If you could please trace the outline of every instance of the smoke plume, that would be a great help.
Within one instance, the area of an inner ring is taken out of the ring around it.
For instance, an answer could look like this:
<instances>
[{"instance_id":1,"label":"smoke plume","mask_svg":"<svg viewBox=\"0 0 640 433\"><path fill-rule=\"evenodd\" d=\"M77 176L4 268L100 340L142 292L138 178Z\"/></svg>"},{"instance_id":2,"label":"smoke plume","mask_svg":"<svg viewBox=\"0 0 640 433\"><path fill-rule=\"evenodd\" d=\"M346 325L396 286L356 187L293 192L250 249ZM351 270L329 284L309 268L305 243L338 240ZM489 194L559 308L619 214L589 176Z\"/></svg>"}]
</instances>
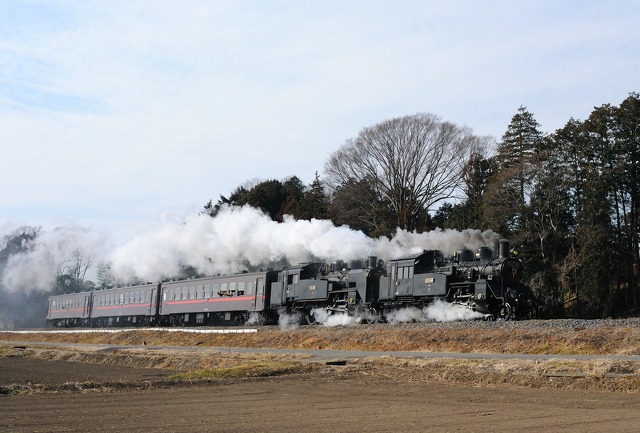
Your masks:
<instances>
[{"instance_id":1,"label":"smoke plume","mask_svg":"<svg viewBox=\"0 0 640 433\"><path fill-rule=\"evenodd\" d=\"M61 227L51 231L41 231L32 239L22 239L21 244L15 251L7 252L1 278L1 286L10 291L20 291L24 292L39 291L49 291L53 287L56 277L75 268L77 272L85 272L92 266L92 262L96 257L104 256L106 239L104 235L88 228L76 226L70 227ZM10 240L12 235L5 235L4 242Z\"/></svg>"},{"instance_id":2,"label":"smoke plume","mask_svg":"<svg viewBox=\"0 0 640 433\"><path fill-rule=\"evenodd\" d=\"M9 291L50 291L57 276L75 266L94 266L99 263L109 263L113 276L118 283L141 281L154 282L179 276L182 270L190 267L202 275L228 274L256 268L276 267L279 263L295 264L314 260L325 261L365 259L369 256L376 256L384 261L420 252L425 249L438 249L449 255L462 248L476 249L481 246L497 247L499 236L492 231L466 230L437 230L425 233L417 233L398 229L392 238L371 239L362 233L343 226L337 227L329 220L296 220L286 215L282 223L274 222L266 214L250 206L238 207L223 207L215 218L200 214L193 214L183 220L167 221L161 229L139 235L108 253L107 238L102 233L83 227L64 227L49 231L41 231L33 240L25 240L18 251L7 252L0 266L0 286Z\"/></svg>"},{"instance_id":3,"label":"smoke plume","mask_svg":"<svg viewBox=\"0 0 640 433\"><path fill-rule=\"evenodd\" d=\"M438 230L425 233L417 233L398 229L391 239L384 237L372 239L361 233L345 226L335 227L330 220L296 220L286 215L282 223L275 222L259 210L249 206L239 207L224 207L215 218L204 215L192 215L181 221L168 222L162 229L139 236L115 250L110 259L112 271L118 280L125 282L135 279L154 281L177 275L181 268L189 266L206 275L233 273L257 267L268 267L271 263L284 261L293 264L315 260L325 261L362 259L373 255L386 260L420 252L425 249L438 249L449 255L462 248L476 249L487 245L495 247L500 237L492 231L468 230L463 231L447 230Z\"/></svg>"}]
</instances>

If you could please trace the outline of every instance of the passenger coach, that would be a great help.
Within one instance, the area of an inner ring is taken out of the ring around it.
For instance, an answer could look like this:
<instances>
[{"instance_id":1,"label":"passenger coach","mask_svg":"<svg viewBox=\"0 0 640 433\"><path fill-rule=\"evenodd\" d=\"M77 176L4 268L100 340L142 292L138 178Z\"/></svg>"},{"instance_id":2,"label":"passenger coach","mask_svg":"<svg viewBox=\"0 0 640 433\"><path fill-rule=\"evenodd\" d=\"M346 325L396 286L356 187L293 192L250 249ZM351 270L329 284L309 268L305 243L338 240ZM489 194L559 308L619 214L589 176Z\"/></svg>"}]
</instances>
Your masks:
<instances>
[{"instance_id":1,"label":"passenger coach","mask_svg":"<svg viewBox=\"0 0 640 433\"><path fill-rule=\"evenodd\" d=\"M271 270L258 272L166 282L161 285L162 294L159 312L161 325L195 325L230 324L244 324L252 314L265 320L269 320L269 289L272 283L278 279L278 271Z\"/></svg>"},{"instance_id":2,"label":"passenger coach","mask_svg":"<svg viewBox=\"0 0 640 433\"><path fill-rule=\"evenodd\" d=\"M48 306L47 321L53 325L59 327L88 326L90 323L90 319L92 299L92 292L83 292L78 293L49 296Z\"/></svg>"}]
</instances>

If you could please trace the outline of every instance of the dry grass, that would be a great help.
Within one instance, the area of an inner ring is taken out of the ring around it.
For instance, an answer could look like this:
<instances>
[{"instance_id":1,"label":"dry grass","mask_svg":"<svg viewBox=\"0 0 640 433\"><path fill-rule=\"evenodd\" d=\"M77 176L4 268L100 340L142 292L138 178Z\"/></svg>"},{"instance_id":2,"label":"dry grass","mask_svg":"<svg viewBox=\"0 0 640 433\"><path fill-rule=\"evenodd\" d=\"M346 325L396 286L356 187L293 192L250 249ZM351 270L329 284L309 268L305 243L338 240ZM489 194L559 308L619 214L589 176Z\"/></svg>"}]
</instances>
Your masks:
<instances>
[{"instance_id":1,"label":"dry grass","mask_svg":"<svg viewBox=\"0 0 640 433\"><path fill-rule=\"evenodd\" d=\"M291 374L301 374L310 372L313 370L309 364L289 362L251 362L253 363L241 364L231 367L224 367L213 369L197 370L184 373L179 373L169 376L170 379L194 381L198 380L229 379L251 377L270 377Z\"/></svg>"},{"instance_id":2,"label":"dry grass","mask_svg":"<svg viewBox=\"0 0 640 433\"><path fill-rule=\"evenodd\" d=\"M497 327L490 329L448 329L426 326L411 328L382 325L354 326L334 328L316 327L306 327L289 331L283 331L272 328L265 328L256 333L236 334L202 334L140 330L113 334L109 333L33 334L3 333L0 339L17 341L51 341L71 343L129 345L158 345L181 346L279 348L352 350L499 353L628 355L640 355L640 328L612 327L597 329L514 329Z\"/></svg>"},{"instance_id":3,"label":"dry grass","mask_svg":"<svg viewBox=\"0 0 640 433\"><path fill-rule=\"evenodd\" d=\"M28 344L27 350L0 346L0 356L32 356L36 358L170 369L177 372L170 381L187 382L286 375L328 374L332 377L349 376L375 377L383 380L457 383L490 386L507 385L511 386L640 392L640 363L609 360L576 361L560 359L536 360L465 360L441 358L429 359L365 358L351 361L345 366L334 367L312 362L302 355L224 353L190 350L162 350L158 346L238 347L390 351L417 351L483 353L507 353L613 355L640 355L640 330L632 327L612 327L597 329L515 329L497 327L489 329L448 329L427 326L413 327L397 327L385 325L333 327L305 327L289 331L265 328L256 333L238 334L202 334L140 330L119 333L61 334L31 334L3 333L0 339L16 341L48 341L89 344L81 347L52 349ZM143 348L105 348L91 344L147 346Z\"/></svg>"}]
</instances>

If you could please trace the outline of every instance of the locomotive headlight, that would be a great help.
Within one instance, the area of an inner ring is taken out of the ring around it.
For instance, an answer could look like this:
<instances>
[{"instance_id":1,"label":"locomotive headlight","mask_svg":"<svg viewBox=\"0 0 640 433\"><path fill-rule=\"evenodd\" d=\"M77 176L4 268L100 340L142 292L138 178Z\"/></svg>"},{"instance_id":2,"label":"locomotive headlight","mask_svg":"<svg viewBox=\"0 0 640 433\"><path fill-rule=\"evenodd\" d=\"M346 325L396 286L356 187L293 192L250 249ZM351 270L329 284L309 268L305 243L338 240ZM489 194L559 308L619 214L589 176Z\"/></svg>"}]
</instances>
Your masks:
<instances>
[{"instance_id":1,"label":"locomotive headlight","mask_svg":"<svg viewBox=\"0 0 640 433\"><path fill-rule=\"evenodd\" d=\"M479 293L476 295L476 299L480 300L484 299L484 295L483 293Z\"/></svg>"}]
</instances>

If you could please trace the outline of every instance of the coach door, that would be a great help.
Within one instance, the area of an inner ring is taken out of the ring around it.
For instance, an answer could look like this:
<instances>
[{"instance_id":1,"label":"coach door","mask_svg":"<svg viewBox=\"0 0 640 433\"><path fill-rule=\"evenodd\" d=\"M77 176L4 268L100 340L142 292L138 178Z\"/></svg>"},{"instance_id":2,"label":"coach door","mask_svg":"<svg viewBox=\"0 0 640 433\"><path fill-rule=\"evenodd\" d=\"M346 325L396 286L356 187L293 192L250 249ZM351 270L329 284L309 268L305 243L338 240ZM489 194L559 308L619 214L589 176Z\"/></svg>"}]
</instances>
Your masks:
<instances>
[{"instance_id":1,"label":"coach door","mask_svg":"<svg viewBox=\"0 0 640 433\"><path fill-rule=\"evenodd\" d=\"M152 288L150 296L148 314L150 315L154 315L155 311L156 297L156 288Z\"/></svg>"},{"instance_id":2,"label":"coach door","mask_svg":"<svg viewBox=\"0 0 640 433\"><path fill-rule=\"evenodd\" d=\"M83 318L88 318L90 315L91 303L90 305L91 296L89 295L90 296L85 296L85 298L83 308ZM90 293L93 294L93 292Z\"/></svg>"},{"instance_id":3,"label":"coach door","mask_svg":"<svg viewBox=\"0 0 640 433\"><path fill-rule=\"evenodd\" d=\"M265 301L264 296L264 278L258 278L256 281L256 295L255 293L254 311L260 311L264 310Z\"/></svg>"}]
</instances>

